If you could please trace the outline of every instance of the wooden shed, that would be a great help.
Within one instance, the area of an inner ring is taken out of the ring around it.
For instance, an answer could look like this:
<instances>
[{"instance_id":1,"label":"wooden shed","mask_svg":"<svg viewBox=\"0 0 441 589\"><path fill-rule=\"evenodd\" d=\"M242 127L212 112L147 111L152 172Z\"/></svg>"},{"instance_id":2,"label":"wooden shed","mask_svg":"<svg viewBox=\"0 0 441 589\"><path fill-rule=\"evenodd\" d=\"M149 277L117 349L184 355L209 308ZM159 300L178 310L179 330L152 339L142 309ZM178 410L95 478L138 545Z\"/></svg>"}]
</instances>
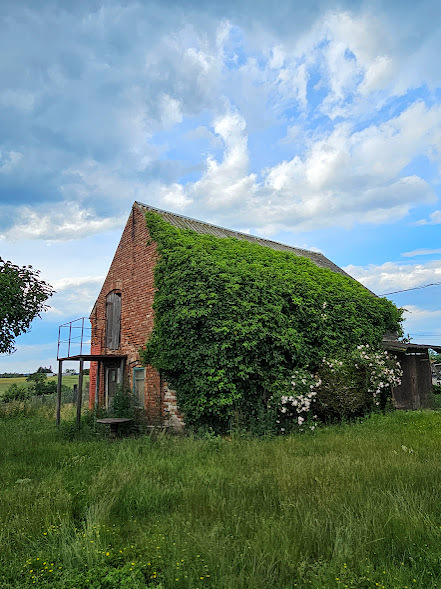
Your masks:
<instances>
[{"instance_id":1,"label":"wooden shed","mask_svg":"<svg viewBox=\"0 0 441 589\"><path fill-rule=\"evenodd\" d=\"M411 410L427 408L429 405L430 394L433 390L432 379L432 373L428 350L431 349L441 353L441 346L436 346L423 344L407 343L396 341L383 341L383 345L386 350L394 354L402 367L403 373L401 385L393 390L393 402L396 409Z\"/></svg>"}]
</instances>

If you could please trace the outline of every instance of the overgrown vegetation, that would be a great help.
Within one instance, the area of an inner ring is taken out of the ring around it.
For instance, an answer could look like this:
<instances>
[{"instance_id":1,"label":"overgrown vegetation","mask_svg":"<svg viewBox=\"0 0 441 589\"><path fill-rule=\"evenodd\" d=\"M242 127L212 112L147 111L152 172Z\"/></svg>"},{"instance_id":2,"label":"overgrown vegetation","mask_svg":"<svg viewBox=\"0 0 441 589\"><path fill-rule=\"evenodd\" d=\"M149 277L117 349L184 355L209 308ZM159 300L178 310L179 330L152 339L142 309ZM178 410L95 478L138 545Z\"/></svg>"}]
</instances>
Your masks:
<instances>
[{"instance_id":1,"label":"overgrown vegetation","mask_svg":"<svg viewBox=\"0 0 441 589\"><path fill-rule=\"evenodd\" d=\"M236 239L223 239L173 227L156 214L148 211L146 218L151 237L158 245L159 258L155 270L155 324L152 336L142 353L144 361L158 369L177 392L179 406L183 410L188 424L195 427L206 426L220 432L236 427L255 428L258 420L266 429L273 396L290 394L293 370L305 369L314 374L324 359L346 358L360 344L368 344L376 349L386 331L400 331L401 313L389 300L377 298L358 283L342 275L318 267L309 259Z\"/></svg>"},{"instance_id":2,"label":"overgrown vegetation","mask_svg":"<svg viewBox=\"0 0 441 589\"><path fill-rule=\"evenodd\" d=\"M200 440L189 437L145 437L117 440L78 437L68 442L57 429L47 406L40 405L40 412L0 420L0 445L2 449L0 504L0 586L5 589L28 587L85 588L216 589L345 589L401 589L413 587L433 589L441 583L441 463L438 456L441 442L441 412L400 412L378 415L350 426L325 427L310 434L273 438L213 437ZM62 419L72 418L63 406Z\"/></svg>"}]
</instances>

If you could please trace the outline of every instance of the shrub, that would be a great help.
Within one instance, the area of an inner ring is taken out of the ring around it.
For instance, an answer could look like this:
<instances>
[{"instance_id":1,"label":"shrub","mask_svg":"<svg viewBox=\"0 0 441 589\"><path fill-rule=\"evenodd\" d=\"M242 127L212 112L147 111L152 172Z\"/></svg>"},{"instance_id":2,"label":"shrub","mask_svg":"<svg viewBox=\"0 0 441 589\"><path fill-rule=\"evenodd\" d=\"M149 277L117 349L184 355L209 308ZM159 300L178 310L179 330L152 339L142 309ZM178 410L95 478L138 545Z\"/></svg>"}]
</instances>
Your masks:
<instances>
[{"instance_id":1,"label":"shrub","mask_svg":"<svg viewBox=\"0 0 441 589\"><path fill-rule=\"evenodd\" d=\"M129 389L123 385L118 385L114 396L111 405L109 413L112 417L121 418L134 418L136 406L134 397Z\"/></svg>"},{"instance_id":2,"label":"shrub","mask_svg":"<svg viewBox=\"0 0 441 589\"><path fill-rule=\"evenodd\" d=\"M278 428L281 433L308 427L314 429L319 421L339 421L361 416L373 411L384 409L390 399L393 387L400 385L402 373L399 363L385 351L372 350L369 345L359 345L356 349L338 359L330 360L324 358L315 374L303 369L295 371L291 383L292 388L290 392L273 397L273 401L278 409Z\"/></svg>"},{"instance_id":3,"label":"shrub","mask_svg":"<svg viewBox=\"0 0 441 589\"><path fill-rule=\"evenodd\" d=\"M14 383L6 389L1 398L2 402L7 403L14 401L23 401L30 398L32 395L32 391L26 385L22 385Z\"/></svg>"},{"instance_id":4,"label":"shrub","mask_svg":"<svg viewBox=\"0 0 441 589\"><path fill-rule=\"evenodd\" d=\"M54 381L47 381L47 374L43 372L37 372L28 376L27 381L30 382L29 389L32 395L48 395L56 393L57 387L57 383Z\"/></svg>"}]
</instances>

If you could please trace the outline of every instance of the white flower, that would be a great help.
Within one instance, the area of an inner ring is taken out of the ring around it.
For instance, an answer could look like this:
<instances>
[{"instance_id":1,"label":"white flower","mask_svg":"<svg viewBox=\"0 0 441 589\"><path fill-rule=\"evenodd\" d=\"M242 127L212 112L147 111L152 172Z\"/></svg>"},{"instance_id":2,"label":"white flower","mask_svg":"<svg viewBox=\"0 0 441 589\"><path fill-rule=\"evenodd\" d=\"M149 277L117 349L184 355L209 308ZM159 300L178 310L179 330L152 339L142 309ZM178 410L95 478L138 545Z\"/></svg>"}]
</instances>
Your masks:
<instances>
[{"instance_id":1,"label":"white flower","mask_svg":"<svg viewBox=\"0 0 441 589\"><path fill-rule=\"evenodd\" d=\"M299 425L302 425L303 421L304 423L304 418L300 416L299 416L297 420Z\"/></svg>"}]
</instances>

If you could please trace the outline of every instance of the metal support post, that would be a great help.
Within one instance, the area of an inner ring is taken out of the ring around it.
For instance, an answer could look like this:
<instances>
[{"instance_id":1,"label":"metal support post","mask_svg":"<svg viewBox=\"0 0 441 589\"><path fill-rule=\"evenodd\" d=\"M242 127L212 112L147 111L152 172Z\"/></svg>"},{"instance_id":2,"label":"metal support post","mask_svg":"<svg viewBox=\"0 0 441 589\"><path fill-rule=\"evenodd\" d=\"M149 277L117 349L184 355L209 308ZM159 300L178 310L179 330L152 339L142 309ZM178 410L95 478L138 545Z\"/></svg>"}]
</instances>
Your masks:
<instances>
[{"instance_id":1,"label":"metal support post","mask_svg":"<svg viewBox=\"0 0 441 589\"><path fill-rule=\"evenodd\" d=\"M83 390L83 370L84 360L82 359L80 360L79 375L78 395L77 398L77 408L76 421L77 429L80 430L81 418L81 410Z\"/></svg>"},{"instance_id":2,"label":"metal support post","mask_svg":"<svg viewBox=\"0 0 441 589\"><path fill-rule=\"evenodd\" d=\"M56 413L56 425L58 426L60 425L61 413L61 399L62 377L62 364L63 364L62 360L58 360L58 367L57 390Z\"/></svg>"}]
</instances>

